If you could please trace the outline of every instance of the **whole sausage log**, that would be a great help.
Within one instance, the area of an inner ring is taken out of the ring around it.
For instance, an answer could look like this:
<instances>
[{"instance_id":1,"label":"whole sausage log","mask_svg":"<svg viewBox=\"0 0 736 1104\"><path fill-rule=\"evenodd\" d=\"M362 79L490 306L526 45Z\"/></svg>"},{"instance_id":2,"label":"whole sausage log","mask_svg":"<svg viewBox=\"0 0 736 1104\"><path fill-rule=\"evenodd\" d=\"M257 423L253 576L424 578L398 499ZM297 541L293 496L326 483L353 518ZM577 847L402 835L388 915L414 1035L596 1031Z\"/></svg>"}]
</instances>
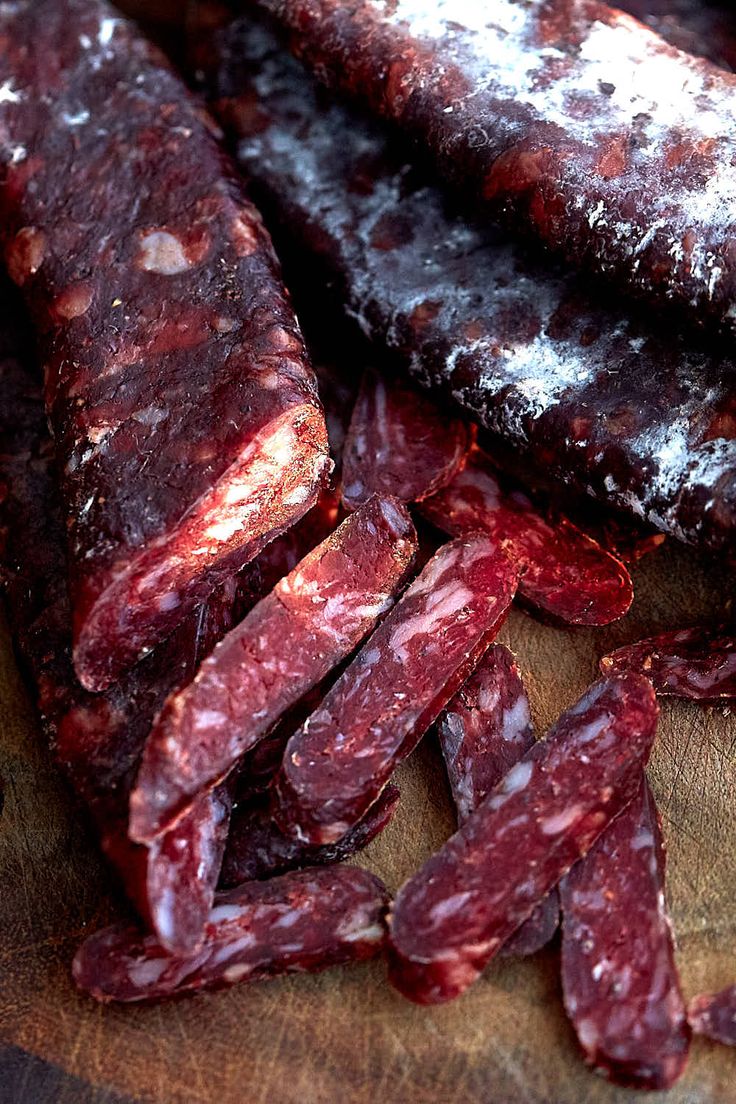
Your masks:
<instances>
[{"instance_id":1,"label":"whole sausage log","mask_svg":"<svg viewBox=\"0 0 736 1104\"><path fill-rule=\"evenodd\" d=\"M258 0L258 6L276 17L290 33L293 48L317 70L322 80L355 96L375 112L398 124L429 152L446 178L495 216L499 213L578 265L617 278L622 285L657 304L673 303L697 322L707 319L736 332L736 252L734 248L736 133L733 123L736 77L705 60L679 51L634 19L598 0L403 0L388 5L379 0Z\"/></svg>"},{"instance_id":2,"label":"whole sausage log","mask_svg":"<svg viewBox=\"0 0 736 1104\"><path fill-rule=\"evenodd\" d=\"M211 102L235 142L237 158L259 203L283 229L285 246L300 244L293 271L304 270L304 253L330 277L349 312L376 343L388 348L418 382L462 408L533 473L645 519L663 531L708 548L732 550L736 521L736 362L726 350L698 344L652 318L652 311L623 313L609 295L595 294L588 281L543 262L497 231L477 228L448 206L444 197L407 158L405 144L390 141L386 132L338 104L327 102L299 64L285 55L272 31L241 19L214 35L204 58Z\"/></svg>"},{"instance_id":3,"label":"whole sausage log","mask_svg":"<svg viewBox=\"0 0 736 1104\"><path fill-rule=\"evenodd\" d=\"M185 615L312 505L327 467L325 424L304 345L266 232L218 147L212 125L155 48L103 0L23 0L0 11L1 239L9 274L21 288L42 338L46 404L55 442L69 532L75 668L86 689L103 690L180 622Z\"/></svg>"}]
</instances>

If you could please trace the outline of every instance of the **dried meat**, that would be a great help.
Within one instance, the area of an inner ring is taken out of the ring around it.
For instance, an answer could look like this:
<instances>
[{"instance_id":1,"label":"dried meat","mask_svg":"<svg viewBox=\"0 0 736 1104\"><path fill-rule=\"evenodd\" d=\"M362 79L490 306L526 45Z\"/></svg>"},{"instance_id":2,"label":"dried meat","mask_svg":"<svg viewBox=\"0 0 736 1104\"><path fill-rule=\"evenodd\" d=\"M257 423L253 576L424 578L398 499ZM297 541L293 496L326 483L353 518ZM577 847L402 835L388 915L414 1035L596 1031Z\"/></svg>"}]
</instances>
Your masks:
<instances>
[{"instance_id":1,"label":"dried meat","mask_svg":"<svg viewBox=\"0 0 736 1104\"><path fill-rule=\"evenodd\" d=\"M342 498L347 509L354 509L376 493L390 494L407 503L420 501L449 482L462 465L471 443L471 428L459 418L443 412L431 399L403 381L389 380L370 368L364 374L345 443L343 459Z\"/></svg>"},{"instance_id":2,"label":"dried meat","mask_svg":"<svg viewBox=\"0 0 736 1104\"><path fill-rule=\"evenodd\" d=\"M528 697L517 665L511 652L505 646L496 644L489 649L473 673L441 714L436 726L460 825L465 821L511 768L535 743ZM532 954L550 941L558 927L559 907L557 891L553 890L499 952L509 955Z\"/></svg>"},{"instance_id":3,"label":"dried meat","mask_svg":"<svg viewBox=\"0 0 736 1104\"><path fill-rule=\"evenodd\" d=\"M228 841L222 866L221 883L224 887L234 886L248 880L268 878L292 869L307 866L327 865L343 861L369 844L390 822L396 809L400 795L398 788L389 784L359 823L344 836L333 844L317 847L305 845L282 832L272 817L269 797L263 796L252 800L236 810L231 820Z\"/></svg>"},{"instance_id":4,"label":"dried meat","mask_svg":"<svg viewBox=\"0 0 736 1104\"><path fill-rule=\"evenodd\" d=\"M139 755L153 716L171 690L191 678L201 658L249 600L249 580L228 584L204 606L188 616L170 639L130 673L123 684L97 696L80 689L71 664L71 618L66 589L65 535L43 405L29 351L31 340L22 323L23 312L13 289L4 285L0 294L0 468L3 573L11 623L20 654L36 683L39 707L56 756L73 788L92 813L102 847L120 875L128 895L168 948L189 949L197 942L212 902L225 843L229 802L221 791L200 799L186 819L150 849L133 846L127 838L127 799Z\"/></svg>"},{"instance_id":5,"label":"dried meat","mask_svg":"<svg viewBox=\"0 0 736 1104\"><path fill-rule=\"evenodd\" d=\"M267 233L217 145L213 126L158 52L104 0L23 0L0 11L0 123L3 178L1 241L9 273L20 286L41 336L47 410L52 427L68 523L75 668L86 689L103 690L313 502L328 465L325 426L306 352Z\"/></svg>"},{"instance_id":6,"label":"dried meat","mask_svg":"<svg viewBox=\"0 0 736 1104\"><path fill-rule=\"evenodd\" d=\"M303 726L290 738L276 783L275 817L285 832L304 842L321 845L335 842L356 825L379 796L398 763L407 757L492 641L507 614L516 586L518 574L504 554L481 534L444 545L429 562Z\"/></svg>"},{"instance_id":7,"label":"dried meat","mask_svg":"<svg viewBox=\"0 0 736 1104\"><path fill-rule=\"evenodd\" d=\"M631 17L597 0L485 0L397 0L389 5L380 0L258 0L258 6L278 19L291 34L291 46L318 71L320 79L347 92L409 133L433 158L443 175L493 217L499 214L575 264L616 279L629 290L659 305L674 303L695 322L708 320L733 332L736 321L736 254L733 250L736 146L733 112L736 77L707 61L678 51Z\"/></svg>"},{"instance_id":8,"label":"dried meat","mask_svg":"<svg viewBox=\"0 0 736 1104\"><path fill-rule=\"evenodd\" d=\"M728 6L701 0L620 0L617 6L642 21L666 41L680 50L710 59L716 64L732 71L736 68L736 22Z\"/></svg>"},{"instance_id":9,"label":"dried meat","mask_svg":"<svg viewBox=\"0 0 736 1104\"><path fill-rule=\"evenodd\" d=\"M272 32L241 19L223 30L208 51L210 102L231 135L252 192L294 253L292 283L305 271L313 284L317 265L331 281L347 309L377 346L387 347L416 380L481 423L510 453L547 478L554 489L566 488L643 519L678 538L715 549L732 550L736 521L736 362L725 347L715 348L654 319L651 311L623 311L609 294L598 293L587 280L542 261L496 230L472 226L465 213L453 210L423 172L407 161L406 143L391 142L384 131L338 104L326 102L302 67L284 54Z\"/></svg>"},{"instance_id":10,"label":"dried meat","mask_svg":"<svg viewBox=\"0 0 736 1104\"><path fill-rule=\"evenodd\" d=\"M565 1007L587 1060L597 1071L616 1083L642 1089L668 1089L682 1073L688 1057L690 1034L674 953L674 937L664 898L665 855L657 809L646 779L642 779L637 795L600 838L585 858L575 865L559 887L562 906L562 978Z\"/></svg>"},{"instance_id":11,"label":"dried meat","mask_svg":"<svg viewBox=\"0 0 736 1104\"><path fill-rule=\"evenodd\" d=\"M628 610L633 598L632 580L623 564L564 518L559 518L552 524L545 519L524 493L516 489L504 490L495 471L482 453L476 452L448 486L421 503L421 514L442 530L454 536L480 530L487 532L524 569L519 585L519 596L532 606L555 618L572 624L603 625L622 617Z\"/></svg>"},{"instance_id":12,"label":"dried meat","mask_svg":"<svg viewBox=\"0 0 736 1104\"><path fill-rule=\"evenodd\" d=\"M601 659L599 668L605 674L629 670L642 672L651 680L658 694L704 701L726 700L736 698L736 637L725 627L698 626L667 632L620 648Z\"/></svg>"},{"instance_id":13,"label":"dried meat","mask_svg":"<svg viewBox=\"0 0 736 1104\"><path fill-rule=\"evenodd\" d=\"M102 1002L116 1001L125 1002L152 1000L205 988L220 988L244 981L260 981L290 973L319 971L331 966L368 959L382 952L385 935L386 889L375 876L363 870L350 867L332 867L294 872L263 882L252 882L218 895L207 922L202 946L194 955L169 956L153 937L125 924L114 925L90 936L77 952L72 971L78 987Z\"/></svg>"},{"instance_id":14,"label":"dried meat","mask_svg":"<svg viewBox=\"0 0 736 1104\"><path fill-rule=\"evenodd\" d=\"M392 604L393 597L408 575L416 549L416 535L408 513L396 499L374 497L298 564L215 648L190 684L169 699L148 738L131 801L130 835L145 843L170 828L198 794L218 783L273 725L358 645Z\"/></svg>"},{"instance_id":15,"label":"dried meat","mask_svg":"<svg viewBox=\"0 0 736 1104\"><path fill-rule=\"evenodd\" d=\"M736 983L716 993L697 995L690 1003L688 1010L688 1018L693 1031L726 1045L736 1046Z\"/></svg>"},{"instance_id":16,"label":"dried meat","mask_svg":"<svg viewBox=\"0 0 736 1104\"><path fill-rule=\"evenodd\" d=\"M652 686L642 675L628 674L598 681L505 776L456 833L398 892L390 920L390 980L406 997L420 1004L440 1003L457 997L476 979L485 966L579 858L587 853L610 822L634 798L654 740L658 711Z\"/></svg>"}]
</instances>

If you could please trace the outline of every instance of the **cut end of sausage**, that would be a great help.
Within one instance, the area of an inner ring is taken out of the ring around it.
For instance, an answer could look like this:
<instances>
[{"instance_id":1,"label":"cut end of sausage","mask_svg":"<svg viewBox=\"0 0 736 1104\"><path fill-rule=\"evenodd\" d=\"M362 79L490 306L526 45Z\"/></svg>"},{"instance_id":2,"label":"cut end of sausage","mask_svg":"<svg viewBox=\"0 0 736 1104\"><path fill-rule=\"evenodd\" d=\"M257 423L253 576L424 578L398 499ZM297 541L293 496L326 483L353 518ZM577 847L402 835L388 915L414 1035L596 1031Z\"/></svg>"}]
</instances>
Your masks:
<instances>
[{"instance_id":1,"label":"cut end of sausage","mask_svg":"<svg viewBox=\"0 0 736 1104\"><path fill-rule=\"evenodd\" d=\"M291 407L249 439L238 458L209 493L197 502L174 531L166 534L117 571L113 569L93 594L80 595L76 604L74 656L75 669L82 685L90 691L102 691L174 629L189 610L206 598L215 587L253 558L264 545L297 521L314 504L330 465L324 416L317 404L306 403Z\"/></svg>"},{"instance_id":2,"label":"cut end of sausage","mask_svg":"<svg viewBox=\"0 0 736 1104\"><path fill-rule=\"evenodd\" d=\"M422 502L419 512L442 531L454 536L477 530L487 532L525 569L519 584L519 595L525 603L555 621L584 626L602 626L619 619L627 613L633 600L633 583L625 565L566 519L560 518L553 525L524 493L505 484L487 455L476 448L465 466L446 487Z\"/></svg>"}]
</instances>

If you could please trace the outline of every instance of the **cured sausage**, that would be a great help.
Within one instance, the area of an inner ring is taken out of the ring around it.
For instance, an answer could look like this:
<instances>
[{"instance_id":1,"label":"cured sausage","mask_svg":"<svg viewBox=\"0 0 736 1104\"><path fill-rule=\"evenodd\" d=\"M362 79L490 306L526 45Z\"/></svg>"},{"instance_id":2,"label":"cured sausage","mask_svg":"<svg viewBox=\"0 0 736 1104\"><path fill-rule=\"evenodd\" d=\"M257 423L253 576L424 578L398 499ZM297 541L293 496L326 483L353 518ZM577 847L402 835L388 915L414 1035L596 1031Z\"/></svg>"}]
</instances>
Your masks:
<instances>
[{"instance_id":1,"label":"cured sausage","mask_svg":"<svg viewBox=\"0 0 736 1104\"><path fill-rule=\"evenodd\" d=\"M628 610L633 598L632 581L624 565L564 518L558 518L552 526L537 510L521 490L504 491L497 475L485 455L476 451L452 482L420 505L422 515L442 530L454 536L478 530L486 531L524 570L519 585L519 596L529 604L560 620L574 624L603 625L622 617Z\"/></svg>"},{"instance_id":2,"label":"cured sausage","mask_svg":"<svg viewBox=\"0 0 736 1104\"><path fill-rule=\"evenodd\" d=\"M471 428L460 419L442 412L437 405L415 388L401 381L389 381L377 372L367 369L364 375L352 416L343 454L342 500L347 509L354 509L376 493L390 494L407 503L419 501L448 483L461 466L471 444Z\"/></svg>"},{"instance_id":3,"label":"cured sausage","mask_svg":"<svg viewBox=\"0 0 736 1104\"><path fill-rule=\"evenodd\" d=\"M448 1001L463 992L578 858L586 854L610 822L634 798L654 739L658 710L652 685L641 675L627 674L598 681L512 769L442 848L399 890L390 919L390 981L408 998L423 1005Z\"/></svg>"},{"instance_id":4,"label":"cured sausage","mask_svg":"<svg viewBox=\"0 0 736 1104\"><path fill-rule=\"evenodd\" d=\"M388 608L410 569L416 549L415 529L404 507L396 499L375 497L302 560L218 645L202 665L194 681L169 699L148 738L131 800L130 835L143 843L168 830L196 795L219 782L235 764L293 706L358 645Z\"/></svg>"},{"instance_id":5,"label":"cured sausage","mask_svg":"<svg viewBox=\"0 0 736 1104\"><path fill-rule=\"evenodd\" d=\"M643 778L636 796L581 862L575 865L559 887L562 906L562 978L565 1007L588 1062L613 1082L642 1089L668 1089L682 1073L688 1057L690 1034L674 954L674 937L664 898L665 856L658 813L649 786Z\"/></svg>"},{"instance_id":6,"label":"cured sausage","mask_svg":"<svg viewBox=\"0 0 736 1104\"><path fill-rule=\"evenodd\" d=\"M269 799L265 797L258 798L236 810L231 820L229 835L222 866L221 883L225 887L237 885L245 881L268 878L286 871L304 866L327 865L343 861L369 844L391 821L400 797L399 789L390 783L359 823L344 836L333 844L320 847L307 846L282 833L272 818Z\"/></svg>"},{"instance_id":7,"label":"cured sausage","mask_svg":"<svg viewBox=\"0 0 736 1104\"><path fill-rule=\"evenodd\" d=\"M505 555L484 535L476 535L444 545L429 562L304 725L290 738L275 786L275 818L284 831L300 841L316 845L334 843L356 824L379 796L398 763L407 757L492 641L507 614L517 583L517 572Z\"/></svg>"},{"instance_id":8,"label":"cured sausage","mask_svg":"<svg viewBox=\"0 0 736 1104\"><path fill-rule=\"evenodd\" d=\"M467 681L449 703L439 718L437 731L460 824L464 822L510 769L535 743L529 700L514 656L505 645L496 644L489 649Z\"/></svg>"},{"instance_id":9,"label":"cured sausage","mask_svg":"<svg viewBox=\"0 0 736 1104\"><path fill-rule=\"evenodd\" d=\"M736 1046L736 985L732 985L716 993L700 995L694 998L688 1008L688 1019L693 1031L698 1034L706 1036L725 1045Z\"/></svg>"},{"instance_id":10,"label":"cured sausage","mask_svg":"<svg viewBox=\"0 0 736 1104\"><path fill-rule=\"evenodd\" d=\"M726 629L698 626L667 632L618 649L600 660L600 669L605 674L628 670L640 671L650 678L658 694L704 701L716 701L736 698L736 638Z\"/></svg>"},{"instance_id":11,"label":"cured sausage","mask_svg":"<svg viewBox=\"0 0 736 1104\"><path fill-rule=\"evenodd\" d=\"M0 108L2 187L0 240L11 277L20 286L42 338L46 405L54 436L68 524L75 669L87 690L105 689L272 538L300 517L313 502L328 466L325 423L302 338L267 234L219 150L212 126L157 50L103 0L23 0L0 11Z\"/></svg>"},{"instance_id":12,"label":"cured sausage","mask_svg":"<svg viewBox=\"0 0 736 1104\"><path fill-rule=\"evenodd\" d=\"M736 68L736 23L727 5L720 6L716 3L704 3L700 0L624 0L617 5L643 22L670 44L685 52L708 58L716 64L732 71Z\"/></svg>"},{"instance_id":13,"label":"cured sausage","mask_svg":"<svg viewBox=\"0 0 736 1104\"><path fill-rule=\"evenodd\" d=\"M465 821L511 768L535 743L528 697L517 665L511 652L503 645L496 644L488 650L473 673L451 701L438 720L437 731L460 824ZM558 925L559 907L557 891L553 890L502 948L500 954L532 954L550 941Z\"/></svg>"},{"instance_id":14,"label":"cured sausage","mask_svg":"<svg viewBox=\"0 0 736 1104\"><path fill-rule=\"evenodd\" d=\"M354 867L335 867L294 872L263 882L252 882L218 895L207 922L202 947L190 956L169 956L152 936L145 936L139 929L121 923L90 936L79 949L73 962L73 975L78 987L102 1002L152 1000L204 988L223 988L242 981L259 981L294 972L316 972L334 965L365 960L380 953L384 944L387 892L381 882L369 872Z\"/></svg>"},{"instance_id":15,"label":"cured sausage","mask_svg":"<svg viewBox=\"0 0 736 1104\"><path fill-rule=\"evenodd\" d=\"M30 337L22 325L23 312L12 288L4 287L0 300L0 466L3 580L17 647L36 684L40 711L56 757L73 788L91 812L103 849L119 873L129 897L168 949L189 951L199 939L216 888L230 808L226 793L218 792L201 799L173 831L149 849L133 846L127 838L127 802L136 764L154 714L174 687L191 679L200 660L248 600L249 579L227 585L203 607L189 616L169 640L129 673L123 684L97 696L80 689L71 664L71 619L65 583L67 572L64 528L43 405L29 353Z\"/></svg>"},{"instance_id":16,"label":"cured sausage","mask_svg":"<svg viewBox=\"0 0 736 1104\"><path fill-rule=\"evenodd\" d=\"M366 334L389 350L414 378L482 424L508 451L559 490L563 487L645 520L680 539L716 549L732 550L736 527L736 363L727 350L709 347L653 319L651 310L623 312L610 295L598 294L588 280L551 266L491 228L479 229L449 207L443 196L407 158L406 147L339 104L327 103L298 64L284 55L272 33L241 19L222 31L208 54L215 59L209 86L210 101L236 144L237 158L258 201L297 252L292 270L313 273L318 263Z\"/></svg>"},{"instance_id":17,"label":"cured sausage","mask_svg":"<svg viewBox=\"0 0 736 1104\"><path fill-rule=\"evenodd\" d=\"M397 0L389 6L379 0L258 0L258 6L276 17L291 34L291 46L318 71L320 79L359 98L368 108L399 125L430 153L444 176L495 216L499 213L577 265L616 279L628 289L661 306L673 303L697 323L706 320L735 331L736 256L733 252L736 144L732 115L736 78L713 64L674 49L645 26L598 0L553 0L529 5L525 0Z\"/></svg>"}]
</instances>

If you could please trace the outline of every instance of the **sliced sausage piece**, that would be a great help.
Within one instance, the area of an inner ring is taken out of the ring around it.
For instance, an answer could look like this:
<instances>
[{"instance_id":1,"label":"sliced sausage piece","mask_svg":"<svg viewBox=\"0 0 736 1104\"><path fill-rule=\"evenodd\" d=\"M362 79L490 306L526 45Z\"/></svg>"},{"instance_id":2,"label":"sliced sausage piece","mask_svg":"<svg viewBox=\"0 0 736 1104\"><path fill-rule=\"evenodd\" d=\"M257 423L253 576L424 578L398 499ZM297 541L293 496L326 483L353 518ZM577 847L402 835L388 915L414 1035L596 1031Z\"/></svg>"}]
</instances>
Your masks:
<instances>
[{"instance_id":1,"label":"sliced sausage piece","mask_svg":"<svg viewBox=\"0 0 736 1104\"><path fill-rule=\"evenodd\" d=\"M658 694L704 701L726 700L736 698L736 637L725 628L695 627L669 631L618 649L600 660L600 669L605 674L627 670L641 671L651 679Z\"/></svg>"},{"instance_id":2,"label":"sliced sausage piece","mask_svg":"<svg viewBox=\"0 0 736 1104\"><path fill-rule=\"evenodd\" d=\"M562 980L565 1006L589 1065L616 1083L641 1089L660 1090L670 1088L682 1073L689 1053L690 1034L674 953L674 937L664 898L665 855L658 813L648 783L642 778L637 796L607 829L585 858L574 866L561 884L562 922Z\"/></svg>"},{"instance_id":3,"label":"sliced sausage piece","mask_svg":"<svg viewBox=\"0 0 736 1104\"><path fill-rule=\"evenodd\" d=\"M655 736L658 708L652 686L642 675L626 674L598 681L511 770L447 843L399 890L390 922L391 982L409 999L426 1005L456 998L476 979L488 962L572 866L589 849L611 821L634 797Z\"/></svg>"},{"instance_id":4,"label":"sliced sausage piece","mask_svg":"<svg viewBox=\"0 0 736 1104\"><path fill-rule=\"evenodd\" d=\"M212 125L155 48L103 0L23 0L0 10L1 160L6 182L0 198L1 240L9 273L22 290L42 338L46 404L55 442L68 525L75 668L84 687L104 690L272 538L300 517L314 500L328 466L326 432L314 377L267 233L218 147Z\"/></svg>"},{"instance_id":5,"label":"sliced sausage piece","mask_svg":"<svg viewBox=\"0 0 736 1104\"><path fill-rule=\"evenodd\" d=\"M229 805L226 794L217 791L203 797L175 829L149 849L132 845L127 836L128 797L140 751L154 715L172 689L191 679L200 661L249 601L250 578L226 584L201 608L187 616L174 634L131 672L120 685L96 696L80 689L71 664L71 618L66 589L67 564L64 526L43 404L29 351L30 339L23 326L23 310L12 287L3 287L0 303L0 493L1 556L9 614L17 647L35 682L42 719L56 758L77 795L89 807L104 851L117 870L128 896L170 951L191 950L199 940L213 897L225 843Z\"/></svg>"},{"instance_id":6,"label":"sliced sausage piece","mask_svg":"<svg viewBox=\"0 0 736 1104\"><path fill-rule=\"evenodd\" d=\"M130 837L146 843L171 827L197 794L219 782L243 755L261 739L278 720L358 645L392 604L393 596L407 577L416 549L416 533L406 510L396 499L375 497L315 549L221 641L202 666L193 682L168 700L147 741L131 802Z\"/></svg>"},{"instance_id":7,"label":"sliced sausage piece","mask_svg":"<svg viewBox=\"0 0 736 1104\"><path fill-rule=\"evenodd\" d=\"M210 102L229 132L252 192L294 254L293 274L324 271L347 310L378 348L382 347L422 386L432 388L441 403L457 405L556 491L562 487L639 518L683 540L731 552L736 530L736 361L729 349L695 341L692 334L656 319L650 310L623 308L617 297L594 290L589 278L543 261L497 229L471 224L409 159L407 143L322 95L311 78L269 31L242 18L214 37L201 66L209 76ZM676 143L677 173L689 173L692 161ZM486 10L468 1L467 10Z\"/></svg>"},{"instance_id":8,"label":"sliced sausage piece","mask_svg":"<svg viewBox=\"0 0 736 1104\"><path fill-rule=\"evenodd\" d=\"M735 331L736 261L731 245L734 232L736 137L732 115L736 78L711 63L674 49L642 24L598 0L487 0L481 5L472 0L400 0L387 6L382 0L258 0L259 7L275 16L291 34L291 45L330 86L342 89L408 132L432 157L444 176L493 218L500 214L578 266L617 279L626 289L664 307L672 303L697 323L708 321Z\"/></svg>"},{"instance_id":9,"label":"sliced sausage piece","mask_svg":"<svg viewBox=\"0 0 736 1104\"><path fill-rule=\"evenodd\" d=\"M523 570L518 593L526 602L556 619L579 625L604 625L620 618L627 612L633 599L633 586L628 572L623 564L563 517L550 524L520 489L505 492L489 460L479 451L475 451L464 467L447 486L421 504L421 514L443 531L455 536L471 531L483 530L502 546Z\"/></svg>"},{"instance_id":10,"label":"sliced sausage piece","mask_svg":"<svg viewBox=\"0 0 736 1104\"><path fill-rule=\"evenodd\" d=\"M511 768L535 743L528 697L514 656L504 645L496 644L489 649L473 673L441 714L436 726L460 825L465 821ZM532 954L550 941L556 931L559 915L558 891L553 890L501 950L500 954Z\"/></svg>"},{"instance_id":11,"label":"sliced sausage piece","mask_svg":"<svg viewBox=\"0 0 736 1104\"><path fill-rule=\"evenodd\" d=\"M190 956L169 956L154 938L133 927L119 923L90 936L82 945L74 958L73 975L78 987L102 1002L152 1000L199 989L226 987L242 981L260 981L295 972L316 972L335 965L365 960L381 953L385 937L385 917L388 895L382 883L369 872L354 867L332 867L294 872L263 882L252 882L218 895L206 925L202 948Z\"/></svg>"},{"instance_id":12,"label":"sliced sausage piece","mask_svg":"<svg viewBox=\"0 0 736 1104\"><path fill-rule=\"evenodd\" d=\"M303 726L290 738L275 786L276 798L275 817L285 832L304 842L316 845L334 843L357 824L378 797L399 762L406 758L492 641L507 613L516 587L517 573L505 555L484 535L474 535L442 546Z\"/></svg>"},{"instance_id":13,"label":"sliced sausage piece","mask_svg":"<svg viewBox=\"0 0 736 1104\"><path fill-rule=\"evenodd\" d=\"M697 995L691 1002L688 1008L688 1019L693 1031L729 1046L736 1046L736 983L716 993Z\"/></svg>"},{"instance_id":14,"label":"sliced sausage piece","mask_svg":"<svg viewBox=\"0 0 736 1104\"><path fill-rule=\"evenodd\" d=\"M103 852L122 880L126 892L139 914L169 954L189 954L200 945L219 879L229 830L231 805L229 792L223 786L197 800L184 818L169 832L159 838L148 848L129 840L126 818L120 814L119 806L123 802L90 802Z\"/></svg>"},{"instance_id":15,"label":"sliced sausage piece","mask_svg":"<svg viewBox=\"0 0 736 1104\"><path fill-rule=\"evenodd\" d=\"M237 885L248 880L268 878L292 869L306 866L327 865L343 861L369 844L390 822L398 804L400 793L397 787L389 784L363 818L345 835L333 844L317 847L305 845L282 832L273 819L268 797L256 798L235 811L231 821L227 845L222 865L221 884L226 887Z\"/></svg>"},{"instance_id":16,"label":"sliced sausage piece","mask_svg":"<svg viewBox=\"0 0 736 1104\"><path fill-rule=\"evenodd\" d=\"M460 419L442 411L431 399L403 381L389 380L369 368L364 374L345 443L343 459L342 499L346 509L354 509L376 493L390 494L407 503L420 501L448 483L461 466L471 444L472 434L470 426Z\"/></svg>"}]
</instances>

